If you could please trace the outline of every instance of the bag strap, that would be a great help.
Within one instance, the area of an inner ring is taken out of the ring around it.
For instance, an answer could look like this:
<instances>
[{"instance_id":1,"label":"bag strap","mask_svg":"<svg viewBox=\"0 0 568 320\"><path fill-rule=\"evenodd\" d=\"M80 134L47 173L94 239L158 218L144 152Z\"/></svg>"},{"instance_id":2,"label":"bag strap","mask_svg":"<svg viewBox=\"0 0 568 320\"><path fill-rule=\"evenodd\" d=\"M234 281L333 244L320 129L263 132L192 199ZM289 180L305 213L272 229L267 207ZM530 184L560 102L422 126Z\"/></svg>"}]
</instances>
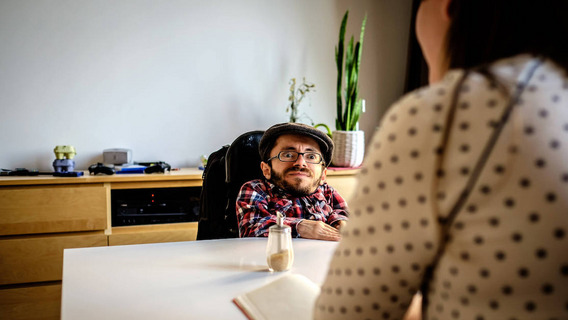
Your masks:
<instances>
[{"instance_id":1,"label":"bag strap","mask_svg":"<svg viewBox=\"0 0 568 320\"><path fill-rule=\"evenodd\" d=\"M458 199L450 211L447 218L442 226L442 234L441 241L433 261L426 269L421 287L422 297L422 314L423 320L427 318L426 312L428 305L428 291L434 272L445 249L449 238L449 231L457 215L461 210L465 204L479 177L513 109L514 105L518 102L521 95L528 84L535 71L542 62L539 58L532 60L528 70L521 82L517 84L514 92L501 116L500 120L496 125L475 166L463 190L460 194ZM445 151L448 142L451 129L455 116L455 112L459 96L460 89L471 72L467 69L459 80L453 93L451 105L446 123L442 144ZM440 169L442 161L439 161L436 170Z\"/></svg>"}]
</instances>

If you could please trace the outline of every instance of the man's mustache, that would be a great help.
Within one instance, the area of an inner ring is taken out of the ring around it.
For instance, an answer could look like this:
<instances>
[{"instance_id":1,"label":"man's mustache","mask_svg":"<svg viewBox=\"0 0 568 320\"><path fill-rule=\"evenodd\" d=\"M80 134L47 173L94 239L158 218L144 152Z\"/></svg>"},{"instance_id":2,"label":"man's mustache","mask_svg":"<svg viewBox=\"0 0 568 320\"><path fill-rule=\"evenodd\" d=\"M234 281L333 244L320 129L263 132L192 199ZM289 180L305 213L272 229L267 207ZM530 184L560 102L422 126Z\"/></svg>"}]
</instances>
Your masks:
<instances>
[{"instance_id":1,"label":"man's mustache","mask_svg":"<svg viewBox=\"0 0 568 320\"><path fill-rule=\"evenodd\" d=\"M284 174L291 172L300 172L308 174L310 176L312 176L312 172L309 169L305 168L296 167L292 167L290 168L285 170Z\"/></svg>"}]
</instances>

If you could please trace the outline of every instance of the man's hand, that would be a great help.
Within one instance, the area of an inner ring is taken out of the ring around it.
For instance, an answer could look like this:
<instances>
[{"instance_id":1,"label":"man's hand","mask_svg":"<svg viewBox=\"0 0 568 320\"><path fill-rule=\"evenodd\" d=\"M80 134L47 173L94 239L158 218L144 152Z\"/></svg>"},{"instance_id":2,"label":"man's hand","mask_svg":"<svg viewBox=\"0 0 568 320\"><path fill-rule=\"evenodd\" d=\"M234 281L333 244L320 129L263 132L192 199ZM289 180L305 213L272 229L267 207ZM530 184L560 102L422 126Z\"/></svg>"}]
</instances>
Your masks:
<instances>
[{"instance_id":1,"label":"man's hand","mask_svg":"<svg viewBox=\"0 0 568 320\"><path fill-rule=\"evenodd\" d=\"M295 227L302 238L308 238L313 239L324 240L339 241L341 238L339 230L321 221L303 220Z\"/></svg>"}]
</instances>

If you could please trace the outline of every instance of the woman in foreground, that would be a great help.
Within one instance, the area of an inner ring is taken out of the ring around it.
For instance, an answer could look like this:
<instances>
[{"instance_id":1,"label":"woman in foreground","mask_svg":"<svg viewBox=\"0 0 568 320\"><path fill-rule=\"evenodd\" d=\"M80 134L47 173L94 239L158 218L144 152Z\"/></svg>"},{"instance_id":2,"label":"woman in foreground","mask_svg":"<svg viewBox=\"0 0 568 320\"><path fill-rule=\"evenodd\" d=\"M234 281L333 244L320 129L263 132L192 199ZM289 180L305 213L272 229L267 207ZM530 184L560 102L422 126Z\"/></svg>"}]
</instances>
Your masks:
<instances>
[{"instance_id":1,"label":"woman in foreground","mask_svg":"<svg viewBox=\"0 0 568 320\"><path fill-rule=\"evenodd\" d=\"M352 217L342 232L342 239L331 262L328 275L315 307L315 319L402 319L416 293L422 293L422 318L427 319L568 319L568 132L568 20L561 16L568 11L567 1L443 0L424 0L421 4L417 17L417 35L429 68L430 85L404 96L384 116L380 129L369 145L356 196L350 202Z\"/></svg>"}]
</instances>

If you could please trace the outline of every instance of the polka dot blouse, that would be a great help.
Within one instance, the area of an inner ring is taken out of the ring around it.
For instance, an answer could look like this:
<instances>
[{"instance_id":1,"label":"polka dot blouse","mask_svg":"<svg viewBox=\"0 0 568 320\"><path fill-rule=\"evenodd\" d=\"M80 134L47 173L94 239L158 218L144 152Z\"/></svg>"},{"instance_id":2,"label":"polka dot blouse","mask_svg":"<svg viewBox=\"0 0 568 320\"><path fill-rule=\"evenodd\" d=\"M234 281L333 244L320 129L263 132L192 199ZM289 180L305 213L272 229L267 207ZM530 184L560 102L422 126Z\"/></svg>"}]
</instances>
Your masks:
<instances>
[{"instance_id":1,"label":"polka dot blouse","mask_svg":"<svg viewBox=\"0 0 568 320\"><path fill-rule=\"evenodd\" d=\"M406 95L389 110L382 120L380 129L370 142L355 196L349 203L352 215L330 265L327 277L315 307L315 318L320 319L401 319L422 283L425 270L433 261L442 237L441 228L464 188L480 155L516 88L537 60L526 54L495 62L490 68L493 79L474 72L470 73L459 88L453 121L447 121L454 90L465 72L461 70L449 71L442 81ZM568 153L568 80L564 71L550 61L543 61L533 72L519 98L470 194L449 229L448 240L431 280L429 291L423 293L428 300L425 319L568 319ZM445 129L449 130L447 142L443 142Z\"/></svg>"}]
</instances>

